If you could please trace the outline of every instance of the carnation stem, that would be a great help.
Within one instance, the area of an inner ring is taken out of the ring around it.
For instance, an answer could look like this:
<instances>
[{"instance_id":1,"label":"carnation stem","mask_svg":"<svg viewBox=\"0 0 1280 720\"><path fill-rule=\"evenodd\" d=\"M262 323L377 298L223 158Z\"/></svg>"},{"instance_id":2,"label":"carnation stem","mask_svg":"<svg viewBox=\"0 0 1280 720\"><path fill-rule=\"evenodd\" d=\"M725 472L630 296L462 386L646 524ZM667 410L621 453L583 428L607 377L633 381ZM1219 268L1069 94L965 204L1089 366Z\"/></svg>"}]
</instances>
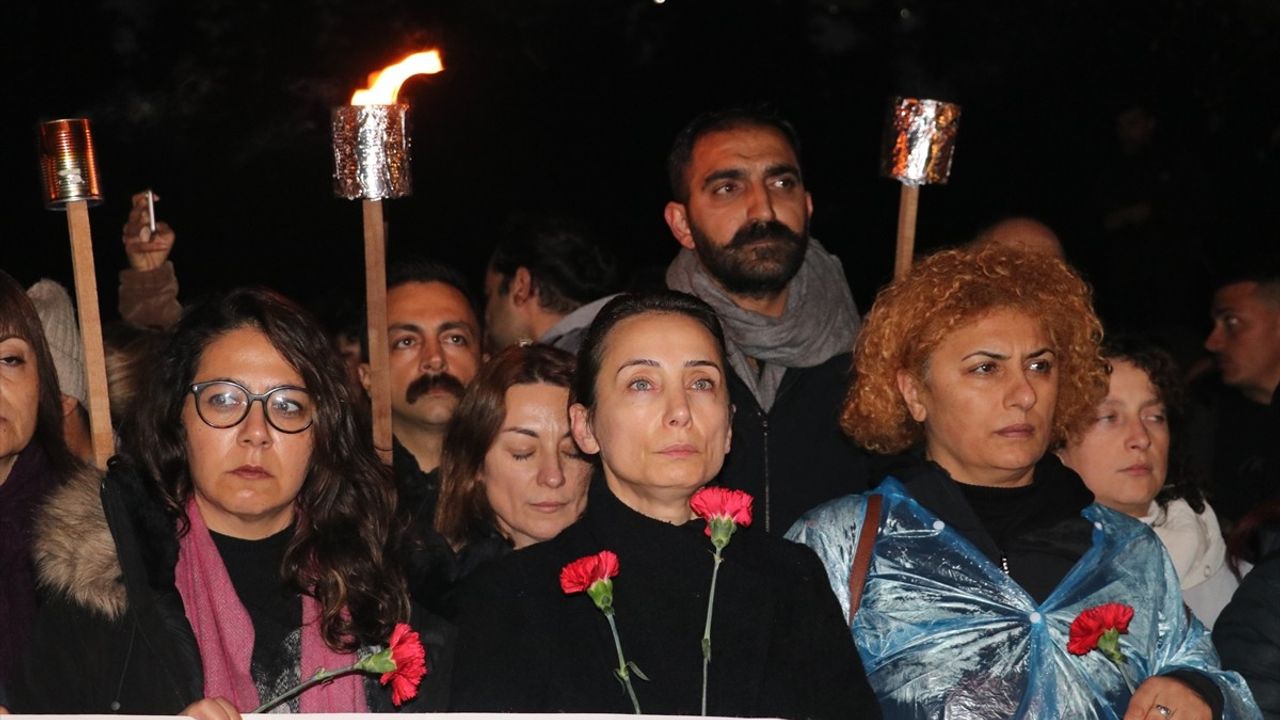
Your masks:
<instances>
[{"instance_id":1,"label":"carnation stem","mask_svg":"<svg viewBox=\"0 0 1280 720\"><path fill-rule=\"evenodd\" d=\"M1131 679L1128 669L1128 663L1122 659L1115 663L1119 669L1126 686L1129 691L1131 696L1135 693L1136 689L1134 683Z\"/></svg>"},{"instance_id":2,"label":"carnation stem","mask_svg":"<svg viewBox=\"0 0 1280 720\"><path fill-rule=\"evenodd\" d=\"M335 671L320 670L310 679L298 685L286 692L250 711L250 714L264 713L286 701L301 694L312 687L332 680L340 676L359 671L358 663Z\"/></svg>"},{"instance_id":3,"label":"carnation stem","mask_svg":"<svg viewBox=\"0 0 1280 720\"><path fill-rule=\"evenodd\" d=\"M718 573L722 560L721 547L715 547L713 570L709 594L704 633L702 640L703 670L701 705L701 716L707 716L707 699L709 664L711 660L711 628Z\"/></svg>"},{"instance_id":4,"label":"carnation stem","mask_svg":"<svg viewBox=\"0 0 1280 720\"><path fill-rule=\"evenodd\" d=\"M635 714L641 714L641 710L631 682L629 669L624 657L619 636L611 607L603 612L611 630L619 663L616 673L625 686L633 706Z\"/></svg>"}]
</instances>

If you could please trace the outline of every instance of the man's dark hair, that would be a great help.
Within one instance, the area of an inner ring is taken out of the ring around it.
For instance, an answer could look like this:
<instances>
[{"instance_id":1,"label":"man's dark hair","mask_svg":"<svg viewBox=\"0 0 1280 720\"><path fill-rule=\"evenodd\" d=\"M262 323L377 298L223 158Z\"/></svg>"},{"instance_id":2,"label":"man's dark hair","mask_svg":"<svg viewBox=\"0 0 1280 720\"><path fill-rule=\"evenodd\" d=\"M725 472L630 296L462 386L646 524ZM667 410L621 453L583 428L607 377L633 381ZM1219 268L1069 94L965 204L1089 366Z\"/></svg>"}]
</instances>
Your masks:
<instances>
[{"instance_id":1,"label":"man's dark hair","mask_svg":"<svg viewBox=\"0 0 1280 720\"><path fill-rule=\"evenodd\" d=\"M1253 282L1258 284L1258 293L1266 299L1280 306L1280 254L1273 251L1260 253L1249 253L1236 257L1233 262L1220 273L1215 284L1215 289L1238 283Z\"/></svg>"},{"instance_id":2,"label":"man's dark hair","mask_svg":"<svg viewBox=\"0 0 1280 720\"><path fill-rule=\"evenodd\" d=\"M673 199L681 203L687 203L690 193L688 173L694 147L699 139L711 133L751 127L770 128L780 133L788 143L799 161L801 153L800 141L794 127L770 108L728 108L704 113L696 117L677 134L667 161L667 171Z\"/></svg>"},{"instance_id":3,"label":"man's dark hair","mask_svg":"<svg viewBox=\"0 0 1280 720\"><path fill-rule=\"evenodd\" d=\"M477 305L469 284L461 272L451 266L436 262L419 259L412 259L394 263L387 268L387 291L411 282L427 283L432 282L440 282L454 287L465 297L475 310Z\"/></svg>"},{"instance_id":4,"label":"man's dark hair","mask_svg":"<svg viewBox=\"0 0 1280 720\"><path fill-rule=\"evenodd\" d=\"M541 307L552 312L566 314L580 306L612 292L616 280L617 268L614 258L607 248L584 229L580 221L559 217L536 218L521 216L509 221L504 228L489 262L489 267L502 277L498 290L504 294L509 291L511 278L521 266L528 270Z\"/></svg>"}]
</instances>

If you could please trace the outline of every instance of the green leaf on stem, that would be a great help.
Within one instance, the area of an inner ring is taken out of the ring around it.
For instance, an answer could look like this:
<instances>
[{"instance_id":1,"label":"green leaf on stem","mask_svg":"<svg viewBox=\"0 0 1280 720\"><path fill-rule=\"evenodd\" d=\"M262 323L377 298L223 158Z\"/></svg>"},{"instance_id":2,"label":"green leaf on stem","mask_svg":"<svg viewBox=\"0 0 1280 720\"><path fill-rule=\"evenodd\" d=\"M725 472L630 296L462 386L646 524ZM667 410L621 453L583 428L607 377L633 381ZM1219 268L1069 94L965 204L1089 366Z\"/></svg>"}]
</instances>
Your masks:
<instances>
[{"instance_id":1,"label":"green leaf on stem","mask_svg":"<svg viewBox=\"0 0 1280 720\"><path fill-rule=\"evenodd\" d=\"M397 667L392 655L392 651L389 647L378 652L369 655L363 658L356 663L355 667L361 671L378 674L383 674L395 671Z\"/></svg>"}]
</instances>

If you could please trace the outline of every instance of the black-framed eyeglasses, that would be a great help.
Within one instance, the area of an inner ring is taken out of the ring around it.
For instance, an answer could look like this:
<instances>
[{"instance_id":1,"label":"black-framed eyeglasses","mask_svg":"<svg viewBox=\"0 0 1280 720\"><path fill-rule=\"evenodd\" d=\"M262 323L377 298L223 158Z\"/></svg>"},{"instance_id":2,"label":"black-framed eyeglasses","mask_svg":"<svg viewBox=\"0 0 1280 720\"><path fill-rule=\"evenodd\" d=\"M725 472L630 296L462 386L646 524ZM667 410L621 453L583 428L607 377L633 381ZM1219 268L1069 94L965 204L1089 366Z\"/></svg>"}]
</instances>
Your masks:
<instances>
[{"instance_id":1,"label":"black-framed eyeglasses","mask_svg":"<svg viewBox=\"0 0 1280 720\"><path fill-rule=\"evenodd\" d=\"M195 406L200 419L211 427L223 429L238 425L246 418L254 401L261 401L266 420L274 429L287 434L294 434L306 430L313 422L315 413L314 402L309 392L303 388L285 385L270 389L264 393L253 393L238 383L224 380L215 380L192 385L189 391L195 396Z\"/></svg>"}]
</instances>

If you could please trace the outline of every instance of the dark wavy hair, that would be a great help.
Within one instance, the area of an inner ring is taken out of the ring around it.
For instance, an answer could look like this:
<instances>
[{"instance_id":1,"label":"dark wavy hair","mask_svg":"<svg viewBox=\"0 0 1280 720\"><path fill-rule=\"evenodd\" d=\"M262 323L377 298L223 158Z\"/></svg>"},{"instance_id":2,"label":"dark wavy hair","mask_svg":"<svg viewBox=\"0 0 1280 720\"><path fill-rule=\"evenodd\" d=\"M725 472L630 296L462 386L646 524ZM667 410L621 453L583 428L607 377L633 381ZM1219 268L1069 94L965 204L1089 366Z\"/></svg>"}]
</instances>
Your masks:
<instances>
[{"instance_id":1,"label":"dark wavy hair","mask_svg":"<svg viewBox=\"0 0 1280 720\"><path fill-rule=\"evenodd\" d=\"M672 290L663 290L648 293L619 295L603 306L587 330L579 349L570 402L583 404L589 413L594 411L596 399L596 383L605 350L605 343L610 333L618 323L628 318L645 314L683 315L700 323L714 338L721 367L727 371L725 335L717 315L710 305L695 296Z\"/></svg>"},{"instance_id":2,"label":"dark wavy hair","mask_svg":"<svg viewBox=\"0 0 1280 720\"><path fill-rule=\"evenodd\" d=\"M569 353L549 345L510 346L485 364L468 388L452 417L445 439L440 468L441 487L435 518L435 529L455 548L463 546L486 527L496 527L494 514L479 476L486 455L498 435L506 416L506 391L514 385L544 383L568 389L573 378L574 357Z\"/></svg>"},{"instance_id":3,"label":"dark wavy hair","mask_svg":"<svg viewBox=\"0 0 1280 720\"><path fill-rule=\"evenodd\" d=\"M38 313L22 286L4 271L0 270L0 339L15 337L26 341L33 351L39 387L36 424L32 441L44 451L59 480L67 478L70 474L84 466L68 449L64 437L60 387L54 363Z\"/></svg>"},{"instance_id":4,"label":"dark wavy hair","mask_svg":"<svg viewBox=\"0 0 1280 720\"><path fill-rule=\"evenodd\" d=\"M327 644L336 650L350 650L362 644L384 644L396 622L407 621L409 610L406 583L393 541L396 493L390 470L376 458L367 419L352 410L357 406L341 364L319 323L306 310L270 289L237 289L193 307L182 319L156 361L147 389L137 400L134 413L121 430L121 454L138 468L178 524L180 536L190 529L185 507L193 491L182 414L203 351L214 341L234 329L256 328L301 376L317 407L311 431L314 441L307 477L296 499L296 527L282 564L282 580L290 587L314 597L321 604L320 630Z\"/></svg>"},{"instance_id":5,"label":"dark wavy hair","mask_svg":"<svg viewBox=\"0 0 1280 720\"><path fill-rule=\"evenodd\" d=\"M1162 508L1175 499L1183 499L1199 514L1206 508L1202 480L1194 470L1189 457L1190 439L1187 424L1185 400L1186 394L1181 372L1172 356L1155 344L1134 335L1107 336L1102 345L1101 352L1104 359L1111 361L1123 360L1131 363L1147 375L1164 407L1170 434L1170 446L1165 484L1156 496L1157 502Z\"/></svg>"}]
</instances>

